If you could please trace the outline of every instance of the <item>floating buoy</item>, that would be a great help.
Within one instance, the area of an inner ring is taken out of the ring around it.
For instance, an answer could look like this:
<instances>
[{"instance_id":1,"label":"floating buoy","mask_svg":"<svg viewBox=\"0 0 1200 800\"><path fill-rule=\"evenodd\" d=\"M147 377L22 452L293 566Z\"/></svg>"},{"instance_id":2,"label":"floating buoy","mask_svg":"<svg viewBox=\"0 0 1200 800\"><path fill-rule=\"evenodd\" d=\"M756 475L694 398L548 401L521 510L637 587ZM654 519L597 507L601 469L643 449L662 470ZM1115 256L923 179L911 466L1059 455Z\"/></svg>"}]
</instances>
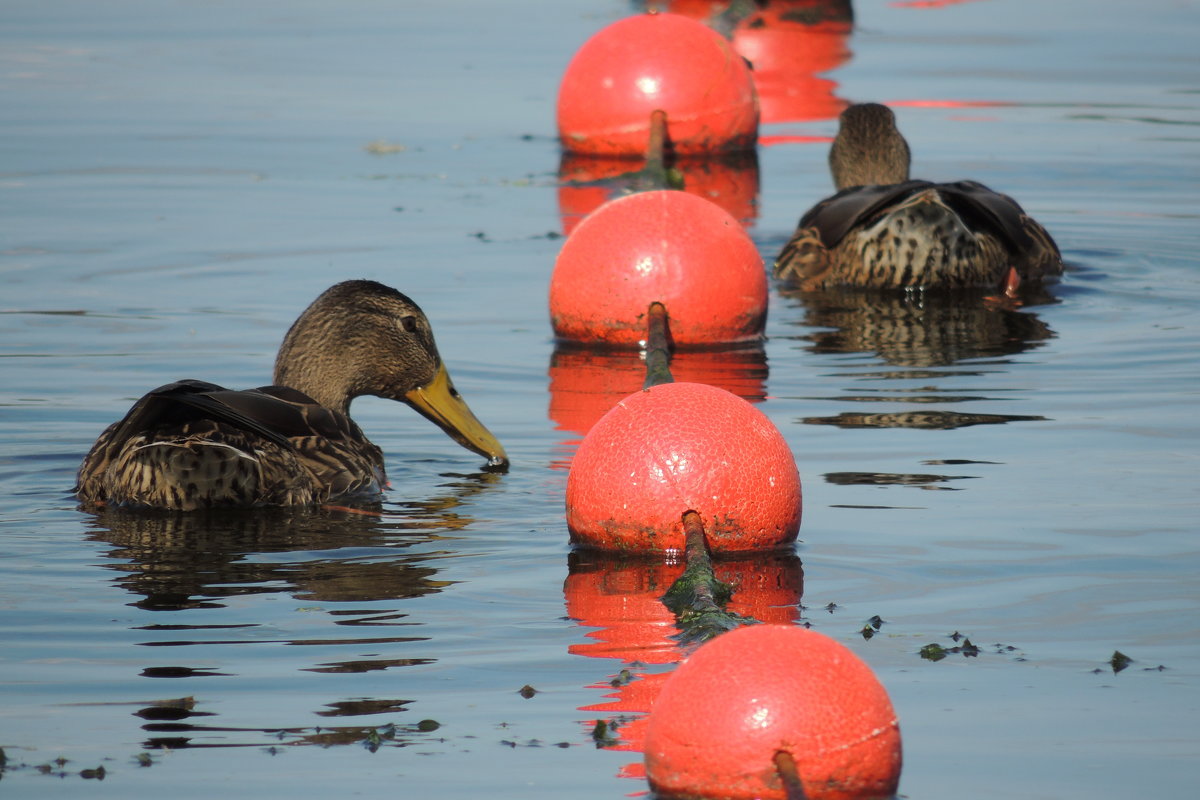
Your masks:
<instances>
[{"instance_id":1,"label":"floating buoy","mask_svg":"<svg viewBox=\"0 0 1200 800\"><path fill-rule=\"evenodd\" d=\"M622 399L592 427L573 457L566 490L566 518L573 543L603 550L651 553L680 552L684 549L683 513L694 510L702 520L710 551L718 552L776 549L794 541L801 523L801 484L797 467L785 440L768 418L746 401L714 386L677 382L652 387Z\"/></svg>"},{"instance_id":2,"label":"floating buoy","mask_svg":"<svg viewBox=\"0 0 1200 800\"><path fill-rule=\"evenodd\" d=\"M794 626L756 625L734 629L705 644L670 675L651 711L644 738L646 775L654 791L691 797L748 798L785 798L786 771L798 776L807 800L860 800L895 796L903 760L898 721L886 691L870 668L849 649L825 635Z\"/></svg>"},{"instance_id":3,"label":"floating buoy","mask_svg":"<svg viewBox=\"0 0 1200 800\"><path fill-rule=\"evenodd\" d=\"M672 14L644 14L623 19L600 30L575 53L564 74L558 94L557 115L560 138L564 149L583 154L634 157L645 153L649 138L650 116L656 109L667 112L670 144L677 155L753 150L757 140L758 105L750 69L728 41L699 22Z\"/></svg>"},{"instance_id":4,"label":"floating buoy","mask_svg":"<svg viewBox=\"0 0 1200 800\"><path fill-rule=\"evenodd\" d=\"M669 309L674 345L684 347L755 341L761 338L767 309L767 282L762 260L753 241L737 221L714 203L681 191L662 190L634 194L609 201L582 221L563 244L551 276L549 299L552 325L559 338L611 346L637 347L646 337L648 304L660 301Z\"/></svg>"}]
</instances>

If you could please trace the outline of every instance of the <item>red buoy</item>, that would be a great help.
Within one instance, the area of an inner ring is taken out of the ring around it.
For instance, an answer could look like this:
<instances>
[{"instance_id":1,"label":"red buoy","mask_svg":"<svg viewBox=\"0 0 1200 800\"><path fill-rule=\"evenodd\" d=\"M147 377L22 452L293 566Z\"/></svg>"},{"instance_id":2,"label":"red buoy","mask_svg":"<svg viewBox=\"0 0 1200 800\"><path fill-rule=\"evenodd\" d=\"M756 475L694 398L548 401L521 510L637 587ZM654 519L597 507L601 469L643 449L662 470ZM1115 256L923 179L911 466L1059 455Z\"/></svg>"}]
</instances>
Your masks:
<instances>
[{"instance_id":1,"label":"red buoy","mask_svg":"<svg viewBox=\"0 0 1200 800\"><path fill-rule=\"evenodd\" d=\"M649 139L650 115L657 109L667 113L670 142L678 155L751 150L755 147L758 123L758 105L750 70L728 41L699 22L674 14L646 14L623 19L600 30L577 51L565 71L559 90L557 112L560 138L564 149L583 154L634 157L645 153Z\"/></svg>"},{"instance_id":2,"label":"red buoy","mask_svg":"<svg viewBox=\"0 0 1200 800\"><path fill-rule=\"evenodd\" d=\"M752 341L761 338L767 307L767 281L761 258L751 238L732 216L708 200L680 191L661 190L633 194L610 201L583 220L562 245L551 280L549 301L553 327L558 337L596 344L636 347L646 338L647 310L650 302L663 302L670 316L671 335L676 346L686 347Z\"/></svg>"},{"instance_id":3,"label":"red buoy","mask_svg":"<svg viewBox=\"0 0 1200 800\"><path fill-rule=\"evenodd\" d=\"M651 710L644 738L646 774L656 792L728 799L786 797L779 754L794 767L808 800L860 800L895 796L903 760L898 721L886 691L870 668L849 649L823 634L793 626L755 625L736 629L706 643L672 673Z\"/></svg>"},{"instance_id":4,"label":"red buoy","mask_svg":"<svg viewBox=\"0 0 1200 800\"><path fill-rule=\"evenodd\" d=\"M768 418L744 400L718 388L702 384L677 382L655 386L622 399L590 429L572 460L566 491L566 518L573 542L602 550L654 553L683 551L685 538L682 515L690 510L700 514L710 551L719 552L773 549L794 541L801 523L801 484L797 467L785 440Z\"/></svg>"}]
</instances>

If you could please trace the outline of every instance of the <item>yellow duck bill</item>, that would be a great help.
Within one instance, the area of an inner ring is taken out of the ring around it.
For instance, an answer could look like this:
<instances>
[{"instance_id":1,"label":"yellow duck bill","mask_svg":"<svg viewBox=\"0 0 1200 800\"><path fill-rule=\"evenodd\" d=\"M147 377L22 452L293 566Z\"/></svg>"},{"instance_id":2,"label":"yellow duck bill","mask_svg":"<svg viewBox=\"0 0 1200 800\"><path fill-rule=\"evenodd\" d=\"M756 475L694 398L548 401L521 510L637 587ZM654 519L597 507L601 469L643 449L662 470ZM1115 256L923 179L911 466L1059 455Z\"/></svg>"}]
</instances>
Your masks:
<instances>
[{"instance_id":1,"label":"yellow duck bill","mask_svg":"<svg viewBox=\"0 0 1200 800\"><path fill-rule=\"evenodd\" d=\"M406 393L406 402L420 413L442 429L462 446L488 458L490 466L504 466L509 463L505 450L499 441L477 418L455 389L445 366L440 365L434 378L426 384Z\"/></svg>"}]
</instances>

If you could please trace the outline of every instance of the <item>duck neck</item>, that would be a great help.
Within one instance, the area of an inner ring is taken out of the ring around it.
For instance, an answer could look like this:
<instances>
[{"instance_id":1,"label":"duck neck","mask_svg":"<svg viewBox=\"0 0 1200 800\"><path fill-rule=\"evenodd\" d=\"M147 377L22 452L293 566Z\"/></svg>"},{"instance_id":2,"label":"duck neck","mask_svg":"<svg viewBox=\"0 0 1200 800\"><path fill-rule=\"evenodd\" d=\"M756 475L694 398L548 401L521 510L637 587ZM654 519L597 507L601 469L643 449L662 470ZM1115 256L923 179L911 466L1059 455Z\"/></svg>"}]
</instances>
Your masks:
<instances>
[{"instance_id":1,"label":"duck neck","mask_svg":"<svg viewBox=\"0 0 1200 800\"><path fill-rule=\"evenodd\" d=\"M323 407L348 415L350 403L361 392L357 391L355 375L357 371L352 359L311 346L309 338L293 336L290 331L277 356L274 371L274 383L303 392Z\"/></svg>"}]
</instances>

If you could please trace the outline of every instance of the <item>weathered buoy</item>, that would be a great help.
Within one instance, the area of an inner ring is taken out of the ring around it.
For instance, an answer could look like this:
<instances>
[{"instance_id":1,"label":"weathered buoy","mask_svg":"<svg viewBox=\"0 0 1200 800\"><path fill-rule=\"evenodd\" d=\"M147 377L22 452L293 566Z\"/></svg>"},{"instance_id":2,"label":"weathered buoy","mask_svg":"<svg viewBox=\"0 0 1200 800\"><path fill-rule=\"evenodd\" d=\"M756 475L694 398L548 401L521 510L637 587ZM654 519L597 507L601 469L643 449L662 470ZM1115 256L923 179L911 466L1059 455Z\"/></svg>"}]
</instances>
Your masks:
<instances>
[{"instance_id":1,"label":"weathered buoy","mask_svg":"<svg viewBox=\"0 0 1200 800\"><path fill-rule=\"evenodd\" d=\"M801 484L797 467L785 440L768 418L746 401L714 386L676 382L652 387L622 399L592 427L573 457L566 490L566 519L573 543L602 550L652 553L681 552L684 547L683 514L692 510L701 516L709 549L714 553L778 548L794 541L801 523Z\"/></svg>"},{"instance_id":2,"label":"weathered buoy","mask_svg":"<svg viewBox=\"0 0 1200 800\"><path fill-rule=\"evenodd\" d=\"M667 113L671 147L677 155L742 151L755 148L758 124L758 105L750 69L728 41L699 22L675 14L643 14L618 21L597 32L573 55L560 84L557 107L558 128L563 148L581 154L636 157L646 152L652 112L659 109Z\"/></svg>"},{"instance_id":3,"label":"weathered buoy","mask_svg":"<svg viewBox=\"0 0 1200 800\"><path fill-rule=\"evenodd\" d=\"M552 324L557 337L608 346L637 347L646 337L647 309L651 302L662 302L669 311L674 345L684 347L755 341L761 338L767 309L767 279L755 243L733 217L713 203L682 191L660 190L629 195L607 202L577 225L560 250L550 282L549 302Z\"/></svg>"},{"instance_id":4,"label":"weathered buoy","mask_svg":"<svg viewBox=\"0 0 1200 800\"><path fill-rule=\"evenodd\" d=\"M859 800L894 797L898 785L902 761L899 724L887 693L871 669L848 648L820 633L793 626L759 625L737 628L703 645L665 681L645 727L644 752L647 778L656 792L731 800L786 797L781 765L797 774L807 800Z\"/></svg>"}]
</instances>

